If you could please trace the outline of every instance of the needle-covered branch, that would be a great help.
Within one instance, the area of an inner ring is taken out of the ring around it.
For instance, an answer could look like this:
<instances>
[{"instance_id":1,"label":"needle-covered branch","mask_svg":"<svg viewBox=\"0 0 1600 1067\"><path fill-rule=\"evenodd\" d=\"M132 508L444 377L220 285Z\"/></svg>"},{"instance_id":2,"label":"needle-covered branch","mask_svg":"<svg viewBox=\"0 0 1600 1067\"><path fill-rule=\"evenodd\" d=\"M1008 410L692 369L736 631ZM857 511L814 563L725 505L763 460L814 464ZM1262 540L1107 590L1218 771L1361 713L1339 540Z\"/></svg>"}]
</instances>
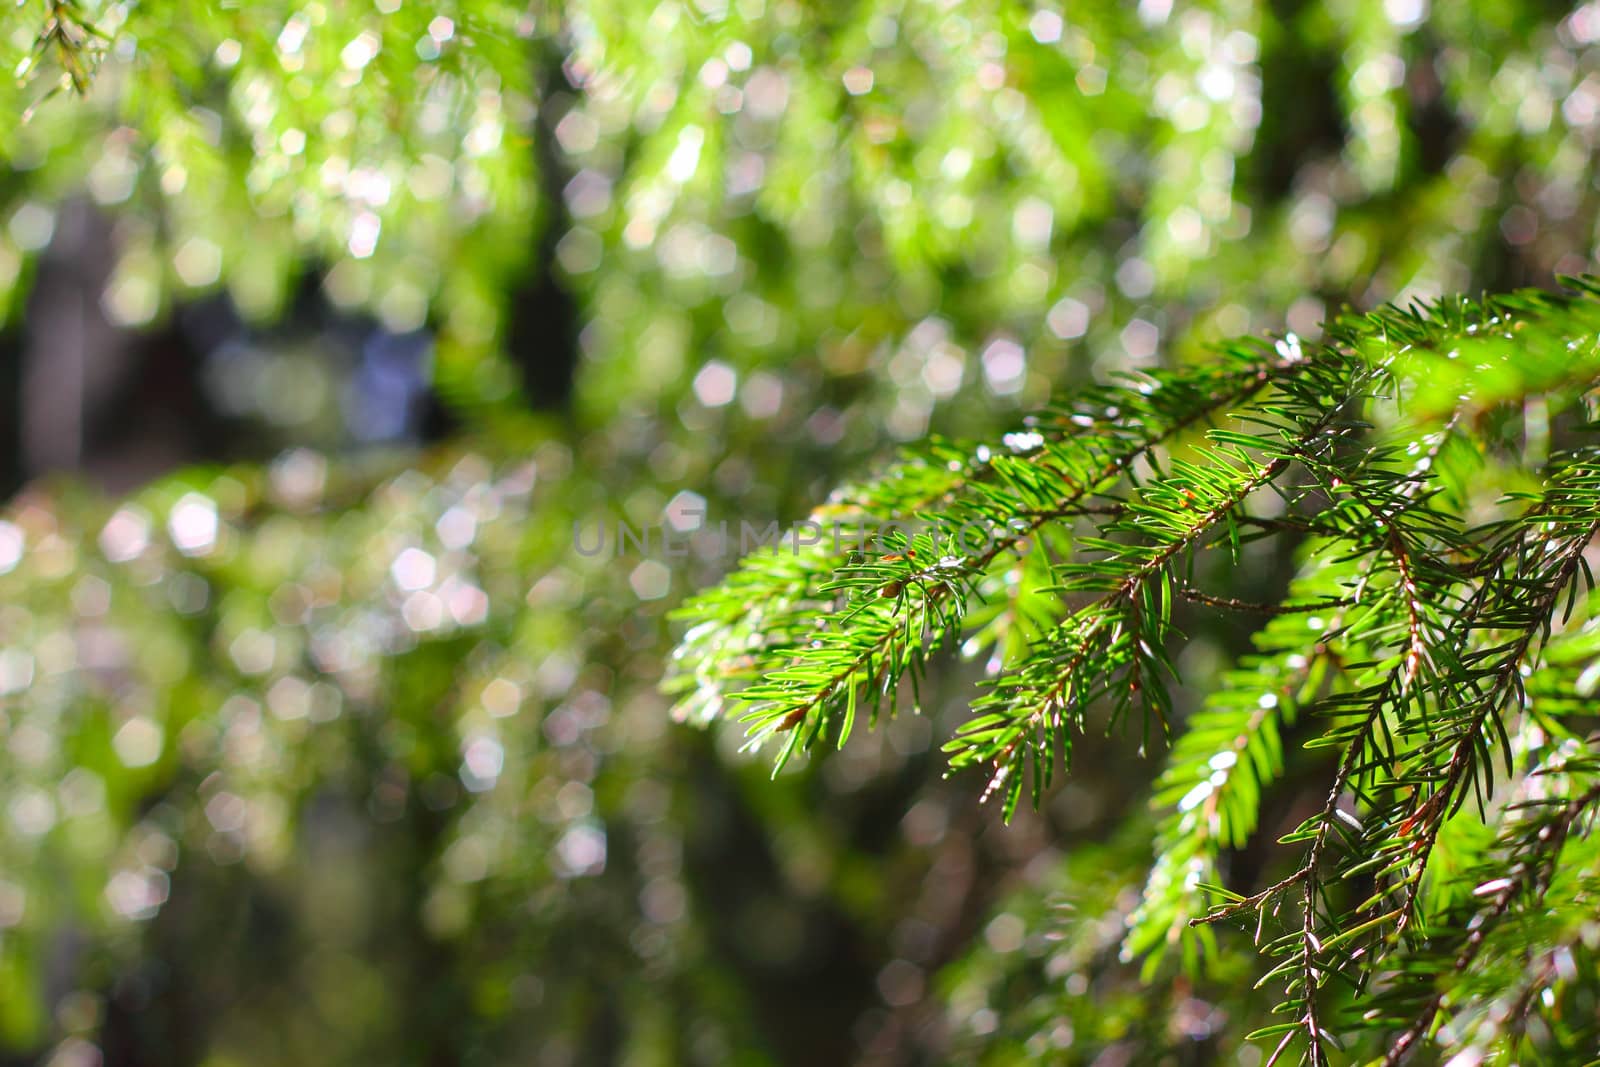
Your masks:
<instances>
[{"instance_id":1,"label":"needle-covered branch","mask_svg":"<svg viewBox=\"0 0 1600 1067\"><path fill-rule=\"evenodd\" d=\"M1352 1033L1393 1033L1392 1063L1430 1042L1446 1049L1461 1031L1434 1027L1435 1016L1471 1011L1458 997L1481 993L1455 961L1495 958L1499 924L1531 921L1521 902L1551 890L1548 863L1589 810L1585 784L1546 804L1535 771L1541 744L1560 736L1569 778L1597 753L1576 729L1600 672L1589 560L1600 525L1600 460L1593 437L1600 356L1600 288L1581 280L1570 297L1531 293L1341 318L1315 346L1292 339L1234 344L1197 368L1137 377L1073 394L998 443L931 444L874 479L840 492L812 516L917 525L880 543L759 552L681 612L690 623L672 678L683 714L706 722L734 703L753 743L780 739L779 765L823 739L843 743L861 714L895 709L901 689L951 691L941 650L992 651L967 718L944 745L953 768L979 767L1009 819L1029 782L1037 806L1090 722L1171 738L1172 751L1154 797L1162 815L1143 899L1130 916L1124 950L1154 973L1175 945L1189 969L1205 970L1231 927L1249 931L1271 960L1262 981L1282 985L1281 1022L1257 1030L1272 1060L1326 1064ZM1178 665L1192 633L1217 616L1258 621L1251 653L1195 693ZM1573 939L1564 927L1548 934L1538 974L1513 986L1521 1019L1543 1010ZM1226 580L1273 558L1296 561L1297 577L1269 593ZM1471 870L1492 888L1466 904L1436 889L1443 870ZM1268 793L1308 785L1288 833L1264 812ZM1227 885L1233 849L1269 856L1256 885ZM1509 805L1522 814L1499 835L1466 830Z\"/></svg>"}]
</instances>

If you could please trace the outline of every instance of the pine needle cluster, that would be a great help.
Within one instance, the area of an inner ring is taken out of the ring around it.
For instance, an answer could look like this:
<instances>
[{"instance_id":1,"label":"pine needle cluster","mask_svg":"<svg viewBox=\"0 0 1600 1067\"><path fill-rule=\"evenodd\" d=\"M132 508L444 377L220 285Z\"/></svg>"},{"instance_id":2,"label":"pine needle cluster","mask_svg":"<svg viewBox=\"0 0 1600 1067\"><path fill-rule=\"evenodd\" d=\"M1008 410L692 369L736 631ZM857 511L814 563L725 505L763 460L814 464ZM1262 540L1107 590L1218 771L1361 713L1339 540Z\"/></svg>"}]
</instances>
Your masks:
<instances>
[{"instance_id":1,"label":"pine needle cluster","mask_svg":"<svg viewBox=\"0 0 1600 1067\"><path fill-rule=\"evenodd\" d=\"M953 770L981 769L983 795L1010 817L1026 792L1037 805L1086 729L1131 729L1143 744L1170 743L1153 801L1160 813L1152 867L1124 944L1153 973L1175 952L1191 969L1254 940L1262 982L1282 989L1276 1015L1255 1031L1271 1062L1425 1061L1471 1051L1471 1061L1595 1047L1600 1014L1600 843L1588 834L1600 788L1591 696L1600 682L1600 631L1589 552L1600 525L1600 443L1593 434L1600 365L1600 281L1575 279L1567 296L1531 292L1342 316L1315 345L1288 338L1232 342L1198 368L1134 374L1071 394L996 443L931 441L872 479L840 489L811 518L885 525L915 518L915 532L848 547L828 539L761 550L681 610L689 624L668 677L685 719L736 718L783 763L921 698L947 651L984 665L970 715L945 745ZM1270 848L1283 875L1265 885L1226 885L1224 857L1270 828L1262 798L1292 767L1325 776L1324 800ZM1253 649L1197 692L1178 669L1190 629L1249 626ZM1241 600L1237 572L1275 553L1295 570L1278 597Z\"/></svg>"}]
</instances>

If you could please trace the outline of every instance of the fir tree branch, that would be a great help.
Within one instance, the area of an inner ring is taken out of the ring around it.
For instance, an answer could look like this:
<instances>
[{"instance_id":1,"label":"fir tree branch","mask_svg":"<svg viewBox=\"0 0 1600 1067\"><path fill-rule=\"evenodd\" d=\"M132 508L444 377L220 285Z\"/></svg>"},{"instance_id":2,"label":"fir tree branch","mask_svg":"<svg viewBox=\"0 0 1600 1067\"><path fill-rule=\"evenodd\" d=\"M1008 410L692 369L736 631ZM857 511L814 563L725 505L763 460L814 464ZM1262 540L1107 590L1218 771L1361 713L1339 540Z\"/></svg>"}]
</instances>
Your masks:
<instances>
[{"instance_id":1,"label":"fir tree branch","mask_svg":"<svg viewBox=\"0 0 1600 1067\"><path fill-rule=\"evenodd\" d=\"M1193 426L1269 387L1300 364L1273 352L1271 359L1234 357L1219 371L1152 382L1139 392L1122 391L1113 412L1146 410L1155 423L1148 434L1119 434L1120 447L1108 450L1073 441L1065 442L1052 467L1066 489L1053 491L1048 503L1010 521L985 549L971 555L949 555L950 544L927 539L905 553L909 560L929 559L889 571L874 563L842 566L824 590L845 593L849 599L840 618L842 626L825 628L809 645L794 649L792 661L765 671L763 679L737 694L752 707L743 717L755 743L775 732L792 731L802 748L820 733L824 713L836 702L846 702L846 721L860 693L882 695L902 668L916 673L928 653L954 636L972 597L972 580L1053 522L1063 519L1113 486L1154 449ZM1009 490L1030 491L1022 466L1000 455L987 458ZM991 509L982 503L945 514L945 519L986 517Z\"/></svg>"},{"instance_id":2,"label":"fir tree branch","mask_svg":"<svg viewBox=\"0 0 1600 1067\"><path fill-rule=\"evenodd\" d=\"M1349 597L1327 599L1308 603L1283 603L1279 604L1246 601L1235 598L1211 595L1187 585L1177 587L1177 594L1192 602L1233 611L1271 616L1289 614L1302 614L1348 607L1355 602Z\"/></svg>"},{"instance_id":3,"label":"fir tree branch","mask_svg":"<svg viewBox=\"0 0 1600 1067\"><path fill-rule=\"evenodd\" d=\"M1013 812L1031 768L1035 804L1092 708L1103 700L1111 726L1140 710L1145 728L1172 723L1176 602L1264 617L1251 657L1231 669L1180 733L1156 800L1166 807L1143 901L1128 921L1124 952L1145 955L1147 975L1163 946L1180 942L1191 968L1219 924L1255 916L1258 942L1267 913L1292 900L1299 920L1265 947L1277 961L1264 978L1286 983L1285 1021L1256 1034L1325 1066L1337 1039L1327 987L1334 976L1366 995L1395 968L1426 967L1444 944L1423 928L1439 911L1430 870L1489 854L1453 817L1475 793L1483 806L1496 797L1495 740L1509 751L1508 722L1523 723L1531 685L1559 645L1562 676L1537 691L1554 716L1584 715L1583 703L1564 695L1600 648L1556 629L1573 612L1586 549L1600 527L1600 464L1562 442L1594 429L1567 413L1594 407L1591 391L1600 365L1600 285L1584 281L1577 297L1526 294L1343 317L1320 346L1236 349L1217 369L1162 377L1157 385L1092 393L1103 417L1081 409L1036 420L997 450L933 451L887 474L851 505L861 513L923 499L936 519L989 523L998 535L980 551L922 534L872 559L814 552L797 564L749 563L703 601L684 665L704 698L741 700L752 741L787 732L779 763L822 737L847 738L861 701L892 704L903 680L915 689L932 653L962 635L971 649L997 647L974 714L945 746L953 767L989 766L985 796L1003 794L1004 815ZM1332 776L1315 813L1281 841L1304 848L1292 871L1247 897L1227 892L1204 916L1185 915L1223 849L1252 839L1264 785L1283 773L1282 731L1307 712L1327 723L1306 745L1338 750ZM1283 599L1260 601L1205 590L1193 574L1211 548L1245 559L1273 535L1300 541L1300 573ZM1515 466L1525 417L1558 457L1540 470ZM1384 993L1382 1025L1413 1026L1417 1002ZM1177 434L1228 406L1232 420L1196 446ZM766 590L780 594L765 626L753 625L743 601ZM1475 471L1487 487L1540 478L1542 490L1487 499ZM1026 555L1028 542L1047 539L1049 550ZM1087 436L1050 436L1067 423ZM1271 510L1251 502L1276 493Z\"/></svg>"},{"instance_id":4,"label":"fir tree branch","mask_svg":"<svg viewBox=\"0 0 1600 1067\"><path fill-rule=\"evenodd\" d=\"M1471 928L1452 964L1452 970L1458 974L1466 971L1478 957L1490 933L1508 912L1519 895L1531 891L1533 905L1537 907L1542 900L1549 876L1548 865L1558 857L1573 827L1586 811L1600 799L1600 783L1569 800L1555 820L1540 824L1532 849L1538 854L1517 861L1508 874L1498 879L1491 905ZM1383 1061L1384 1067L1398 1067L1430 1027L1444 1001L1446 990L1442 988L1432 996L1410 1025L1396 1037Z\"/></svg>"}]
</instances>

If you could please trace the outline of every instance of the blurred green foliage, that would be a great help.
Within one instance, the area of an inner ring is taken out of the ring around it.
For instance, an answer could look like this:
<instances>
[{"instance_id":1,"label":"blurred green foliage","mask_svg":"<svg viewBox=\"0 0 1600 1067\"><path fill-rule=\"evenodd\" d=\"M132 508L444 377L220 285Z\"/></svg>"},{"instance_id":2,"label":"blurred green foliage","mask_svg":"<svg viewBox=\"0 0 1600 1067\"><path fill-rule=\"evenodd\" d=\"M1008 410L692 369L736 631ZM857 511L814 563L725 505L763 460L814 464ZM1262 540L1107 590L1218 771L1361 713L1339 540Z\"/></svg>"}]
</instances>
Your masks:
<instances>
[{"instance_id":1,"label":"blurred green foliage","mask_svg":"<svg viewBox=\"0 0 1600 1067\"><path fill-rule=\"evenodd\" d=\"M962 688L775 786L725 738L674 728L655 688L671 638L664 610L733 562L703 541L683 559L585 557L572 549L573 523L656 523L696 506L734 522L796 519L863 461L935 431L989 433L1086 375L1193 358L1224 336L1289 328L1313 338L1330 307L1522 284L1594 268L1600 102L1600 9L1504 0L1059 5L972 0L590 2L24 3L4 15L0 208L0 301L14 337L66 314L139 336L200 299L222 295L258 330L286 318L307 285L339 311L430 340L431 381L462 429L422 451L241 453L164 476L123 500L67 476L35 479L6 506L0 536L0 1037L17 1059L78 1063L463 1063L1208 1062L1234 1041L1242 991L1225 972L1196 985L1168 969L1148 988L1114 951L1152 854L1143 786L1160 768L1112 746L1010 830L976 804L981 780L939 781L929 742L965 714ZM563 411L534 415L509 351L528 281L548 269L581 310L575 393ZM28 302L76 209L110 227L98 301L65 313ZM1245 647L1243 632L1203 635L1184 667L1197 691ZM265 402L258 441L297 440ZM320 373L314 354L257 392Z\"/></svg>"}]
</instances>

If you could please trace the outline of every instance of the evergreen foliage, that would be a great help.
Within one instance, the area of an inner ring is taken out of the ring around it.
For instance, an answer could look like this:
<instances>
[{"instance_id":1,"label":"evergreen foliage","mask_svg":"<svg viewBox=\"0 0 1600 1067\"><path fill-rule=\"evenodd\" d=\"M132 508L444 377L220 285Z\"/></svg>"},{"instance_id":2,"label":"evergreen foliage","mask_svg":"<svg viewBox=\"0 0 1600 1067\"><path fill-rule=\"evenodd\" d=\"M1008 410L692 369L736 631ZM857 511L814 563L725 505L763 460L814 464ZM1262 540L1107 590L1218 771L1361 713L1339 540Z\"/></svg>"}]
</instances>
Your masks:
<instances>
[{"instance_id":1,"label":"evergreen foliage","mask_svg":"<svg viewBox=\"0 0 1600 1067\"><path fill-rule=\"evenodd\" d=\"M1595 1050L1591 712L1599 647L1582 551L1592 296L1447 303L1320 327L1329 307L1536 284L1596 267L1600 6L1515 3L969 0L433 0L19 0L0 22L0 156L0 483L19 489L0 513L0 1059L60 1064L569 1063L1232 1063L1251 1027L1269 1027L1259 1057L1575 1063ZM574 525L664 522L687 500L756 525L804 510L870 457L914 441L904 459L817 507L816 528L916 517L883 547L816 542L754 556L695 605L669 683L684 719L746 718L743 730L672 730L657 683L674 635L665 611L728 566L698 538L682 559L591 559L571 550ZM448 419L424 448L352 454L350 346L403 339ZM8 451L41 422L86 446L68 470ZM158 431L223 413L228 434L174 452ZM81 392L85 424L66 428L29 399ZM743 739L808 772L772 788ZM187 354L191 408L151 411ZM1303 342L1208 344L1289 324Z\"/></svg>"},{"instance_id":2,"label":"evergreen foliage","mask_svg":"<svg viewBox=\"0 0 1600 1067\"><path fill-rule=\"evenodd\" d=\"M1570 296L1528 293L1344 315L1319 342L1247 340L1223 346L1212 361L1186 371L1141 373L1075 392L993 444L939 442L917 450L877 478L839 491L812 517L928 524L933 531L852 547L795 541L756 552L727 580L680 610L689 623L670 681L688 718L738 717L753 744L776 741L778 766L821 743L844 744L864 708L872 721L919 697L945 648L987 657L968 718L945 745L952 769L980 768L1008 820L1027 791L1036 804L1084 730L1128 728L1146 750L1158 736L1173 742L1153 800L1161 814L1142 902L1127 922L1125 946L1152 970L1174 945L1194 972L1216 966L1223 926L1244 928L1262 952L1261 981L1281 989L1281 1001L1254 1032L1278 1063L1292 1051L1317 1066L1345 1050L1397 1064L1413 1052L1573 1056L1597 1040L1593 913L1600 849L1587 836L1600 787L1593 747L1594 580L1587 553L1600 526L1600 454L1592 440L1600 363L1600 283L1578 279ZM1285 874L1263 886L1222 884L1218 856L1263 832L1263 807L1291 739L1320 757L1327 799L1278 840ZM1188 715L1175 714L1185 637L1215 613L1260 617L1252 649ZM1254 566L1287 543L1298 567L1282 594L1256 604L1211 591L1229 569ZM960 536L977 526L991 535L979 550Z\"/></svg>"}]
</instances>

